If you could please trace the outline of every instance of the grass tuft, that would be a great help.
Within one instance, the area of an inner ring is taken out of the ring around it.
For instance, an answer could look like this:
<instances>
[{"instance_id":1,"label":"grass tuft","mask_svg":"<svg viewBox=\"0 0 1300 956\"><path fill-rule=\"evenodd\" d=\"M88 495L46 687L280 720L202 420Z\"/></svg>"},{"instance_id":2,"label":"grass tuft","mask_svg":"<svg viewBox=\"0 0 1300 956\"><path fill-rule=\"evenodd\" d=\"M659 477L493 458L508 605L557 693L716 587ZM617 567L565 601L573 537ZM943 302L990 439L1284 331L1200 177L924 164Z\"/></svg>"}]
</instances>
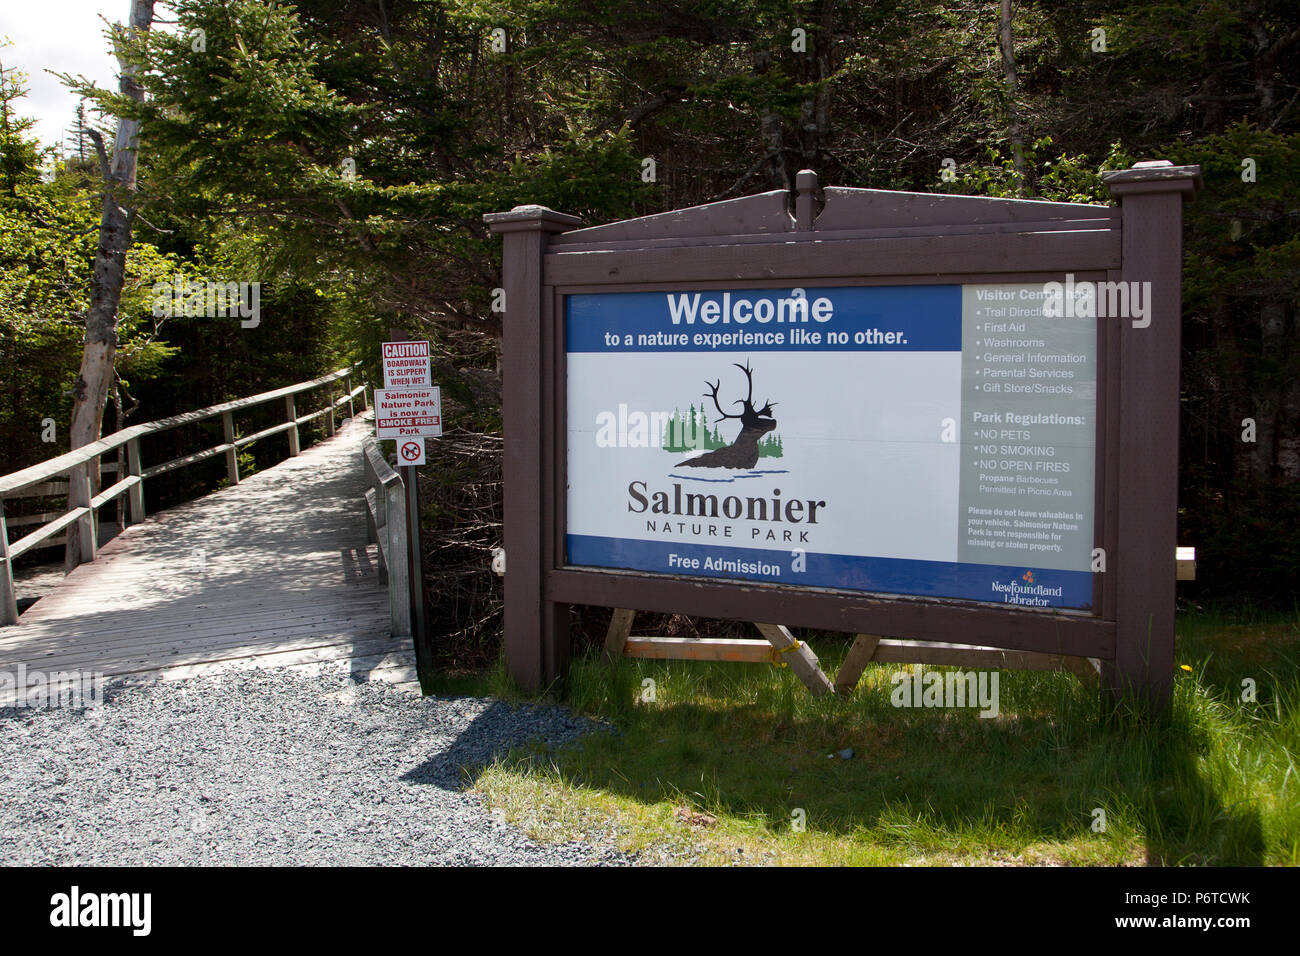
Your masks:
<instances>
[{"instance_id":1,"label":"grass tuft","mask_svg":"<svg viewBox=\"0 0 1300 956\"><path fill-rule=\"evenodd\" d=\"M609 838L660 863L1295 865L1300 861L1300 653L1300 616L1241 618L1204 612L1180 614L1174 699L1166 717L1158 722L1130 713L1104 713L1096 688L1067 673L1002 671L999 716L981 719L973 709L897 709L889 702L895 665L870 665L852 695L814 699L788 669L757 665L632 661L609 665L593 653L574 662L562 698L574 710L610 722L619 733L588 737L578 746L553 754L518 752L481 772L475 787L540 839ZM841 634L809 638L831 674L850 646ZM510 692L503 670L487 679L494 692ZM646 680L653 681L654 701L644 699Z\"/></svg>"}]
</instances>

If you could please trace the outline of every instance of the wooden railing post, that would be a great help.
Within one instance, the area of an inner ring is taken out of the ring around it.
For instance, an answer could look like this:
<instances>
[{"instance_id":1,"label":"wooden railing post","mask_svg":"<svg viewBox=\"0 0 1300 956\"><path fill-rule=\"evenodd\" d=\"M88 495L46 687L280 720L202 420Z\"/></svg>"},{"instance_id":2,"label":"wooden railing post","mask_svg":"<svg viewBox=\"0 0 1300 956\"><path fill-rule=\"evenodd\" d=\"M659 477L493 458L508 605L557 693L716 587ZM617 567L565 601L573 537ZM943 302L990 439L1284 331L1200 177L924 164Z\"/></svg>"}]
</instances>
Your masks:
<instances>
[{"instance_id":1,"label":"wooden railing post","mask_svg":"<svg viewBox=\"0 0 1300 956\"><path fill-rule=\"evenodd\" d=\"M388 585L393 636L412 636L412 610L407 543L405 487L401 480L390 483L383 491L386 497L385 506L385 532L388 536Z\"/></svg>"},{"instance_id":2,"label":"wooden railing post","mask_svg":"<svg viewBox=\"0 0 1300 956\"><path fill-rule=\"evenodd\" d=\"M137 524L143 521L145 517L144 492L143 485L143 470L141 466L140 447L138 437L127 441L127 470L129 475L141 478L129 491L129 515L131 524Z\"/></svg>"},{"instance_id":3,"label":"wooden railing post","mask_svg":"<svg viewBox=\"0 0 1300 956\"><path fill-rule=\"evenodd\" d=\"M0 499L0 625L12 625L17 623L18 619L12 568L9 551L3 499Z\"/></svg>"},{"instance_id":4,"label":"wooden railing post","mask_svg":"<svg viewBox=\"0 0 1300 956\"><path fill-rule=\"evenodd\" d=\"M335 414L334 395L332 389L327 392L327 403L328 412L326 416L327 428L327 432L328 436L334 436L336 432Z\"/></svg>"},{"instance_id":5,"label":"wooden railing post","mask_svg":"<svg viewBox=\"0 0 1300 956\"><path fill-rule=\"evenodd\" d=\"M69 533L65 564L67 570L71 570L80 564L94 561L97 549L96 513L91 505L92 497L90 475L97 458L91 459L70 469L68 499L69 510L84 508L86 512L76 521L76 533Z\"/></svg>"},{"instance_id":6,"label":"wooden railing post","mask_svg":"<svg viewBox=\"0 0 1300 956\"><path fill-rule=\"evenodd\" d=\"M235 437L232 412L224 412L222 416L224 440L226 444L230 446L225 452L228 477L231 485L237 485L240 479L238 465L238 448L234 446Z\"/></svg>"},{"instance_id":7,"label":"wooden railing post","mask_svg":"<svg viewBox=\"0 0 1300 956\"><path fill-rule=\"evenodd\" d=\"M299 429L296 423L297 417L295 396L291 394L285 397L286 415L287 421L293 423L292 427L287 430L289 446L289 457L295 457L301 454Z\"/></svg>"},{"instance_id":8,"label":"wooden railing post","mask_svg":"<svg viewBox=\"0 0 1300 956\"><path fill-rule=\"evenodd\" d=\"M348 398L349 418L350 419L355 417L355 412L352 393L353 389L351 384L352 378L350 372L345 378L345 386Z\"/></svg>"}]
</instances>

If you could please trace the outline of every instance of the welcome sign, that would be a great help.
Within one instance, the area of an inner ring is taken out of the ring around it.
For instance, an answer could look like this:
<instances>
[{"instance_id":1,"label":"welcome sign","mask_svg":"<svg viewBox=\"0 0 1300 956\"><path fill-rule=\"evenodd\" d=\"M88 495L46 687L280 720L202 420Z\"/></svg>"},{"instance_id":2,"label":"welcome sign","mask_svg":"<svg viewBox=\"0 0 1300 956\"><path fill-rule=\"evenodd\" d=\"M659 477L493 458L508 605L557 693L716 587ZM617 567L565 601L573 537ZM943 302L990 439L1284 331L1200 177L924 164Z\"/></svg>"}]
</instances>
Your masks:
<instances>
[{"instance_id":1,"label":"welcome sign","mask_svg":"<svg viewBox=\"0 0 1300 956\"><path fill-rule=\"evenodd\" d=\"M568 666L574 605L614 608L604 642L605 656L786 663L812 693L850 693L870 661L1099 671L1106 695L1168 702L1173 674L1182 203L1200 187L1200 169L1153 161L1102 175L1115 204L1052 202L821 186L812 170L798 172L794 187L588 227L571 216L531 204L484 217L503 242L504 524L505 656L512 677L532 691L552 686ZM752 622L763 639L631 635L638 611ZM833 684L794 627L856 635Z\"/></svg>"},{"instance_id":2,"label":"welcome sign","mask_svg":"<svg viewBox=\"0 0 1300 956\"><path fill-rule=\"evenodd\" d=\"M565 545L568 565L988 602L1031 608L1090 608L1093 602L1094 462L1097 415L1096 318L1052 307L1050 290L1039 283L810 287L578 294L565 296L568 485Z\"/></svg>"}]
</instances>

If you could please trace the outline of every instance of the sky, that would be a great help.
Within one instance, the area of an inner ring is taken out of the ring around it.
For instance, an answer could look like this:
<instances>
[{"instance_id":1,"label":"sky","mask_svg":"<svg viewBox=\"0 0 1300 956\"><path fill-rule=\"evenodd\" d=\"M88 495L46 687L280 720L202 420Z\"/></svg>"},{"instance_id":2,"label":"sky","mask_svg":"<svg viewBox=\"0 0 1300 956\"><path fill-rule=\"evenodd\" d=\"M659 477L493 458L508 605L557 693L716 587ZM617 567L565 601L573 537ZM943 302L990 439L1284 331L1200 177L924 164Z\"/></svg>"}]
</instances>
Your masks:
<instances>
[{"instance_id":1,"label":"sky","mask_svg":"<svg viewBox=\"0 0 1300 956\"><path fill-rule=\"evenodd\" d=\"M85 76L102 86L116 88L118 73L100 14L114 22L125 22L130 12L131 0L0 0L0 42L8 41L0 50L0 61L6 70L16 68L25 73L28 93L16 106L21 113L38 121L34 133L44 145L58 145L74 122L77 99L48 69Z\"/></svg>"}]
</instances>

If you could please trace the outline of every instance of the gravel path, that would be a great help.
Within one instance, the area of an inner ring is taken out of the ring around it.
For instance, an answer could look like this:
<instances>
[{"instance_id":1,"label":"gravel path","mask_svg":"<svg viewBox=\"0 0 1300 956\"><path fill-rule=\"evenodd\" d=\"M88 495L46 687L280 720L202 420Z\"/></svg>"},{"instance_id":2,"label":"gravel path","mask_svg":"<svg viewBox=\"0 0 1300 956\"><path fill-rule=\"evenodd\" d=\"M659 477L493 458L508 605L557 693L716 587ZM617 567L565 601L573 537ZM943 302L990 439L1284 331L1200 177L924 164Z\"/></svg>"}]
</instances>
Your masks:
<instances>
[{"instance_id":1,"label":"gravel path","mask_svg":"<svg viewBox=\"0 0 1300 956\"><path fill-rule=\"evenodd\" d=\"M519 830L493 818L474 795L461 791L469 779L465 771L534 738L555 748L596 727L564 709L522 707L480 698L422 698L377 682L357 684L343 677L261 671L180 681L107 685L104 705L82 711L0 709L0 864L417 865L442 864L537 865L622 864L632 862L613 847L578 843L538 845Z\"/></svg>"}]
</instances>

